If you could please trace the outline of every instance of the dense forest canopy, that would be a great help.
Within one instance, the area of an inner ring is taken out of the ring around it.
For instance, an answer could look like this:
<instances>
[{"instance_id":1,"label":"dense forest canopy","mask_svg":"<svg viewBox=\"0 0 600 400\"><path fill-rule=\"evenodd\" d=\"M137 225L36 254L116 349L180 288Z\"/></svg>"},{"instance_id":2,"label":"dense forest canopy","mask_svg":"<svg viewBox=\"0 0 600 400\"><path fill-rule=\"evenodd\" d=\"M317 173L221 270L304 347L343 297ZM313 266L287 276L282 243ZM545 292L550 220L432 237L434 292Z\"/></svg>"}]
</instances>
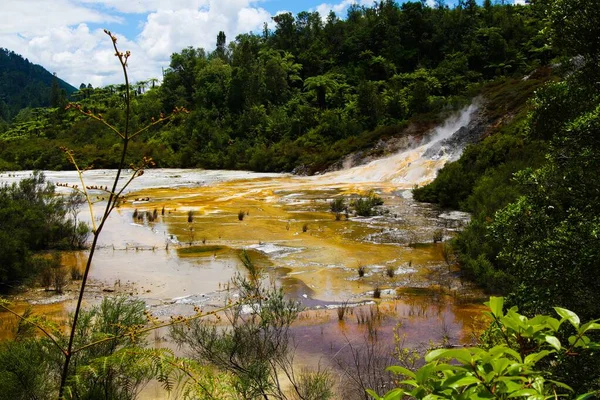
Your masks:
<instances>
[{"instance_id":1,"label":"dense forest canopy","mask_svg":"<svg viewBox=\"0 0 600 400\"><path fill-rule=\"evenodd\" d=\"M344 20L331 13L324 18L316 12L286 13L274 17L275 28L258 34L242 34L228 44L224 33L218 35L214 52L191 47L174 54L160 86L155 78L137 83L135 105L136 123L140 124L161 113L168 113L176 106L185 106L192 113L185 120L179 119L146 135L145 141L134 144L132 155L138 158L141 154L152 155L161 166L250 169L260 171L302 171L310 173L323 169L349 152L371 146L380 138L400 133L409 121L421 120L433 123L447 113L469 102L485 83L505 77L522 76L549 62L555 55L543 33L544 6L540 1L526 7L468 1L450 9L441 2L433 8L418 2L398 3L386 0L369 7L353 5ZM1 134L0 169L31 168L60 169L70 168L57 149L60 144L72 147L84 161L98 167L112 167L116 161L98 124L64 113L60 109L28 110ZM77 93L77 100L90 109L105 112L112 121L122 120L123 113L113 107L123 103L122 86L115 85L97 89L83 85Z\"/></svg>"},{"instance_id":2,"label":"dense forest canopy","mask_svg":"<svg viewBox=\"0 0 600 400\"><path fill-rule=\"evenodd\" d=\"M490 291L510 294L509 301L528 313L549 312L557 305L575 310L585 317L600 315L600 289L596 280L589 277L598 275L600 257L598 244L599 220L598 175L600 146L598 142L600 102L598 84L600 76L599 11L594 1L586 0L554 1L548 11L548 33L556 51L564 56L558 68L564 79L549 83L536 92L527 111L518 116L496 134L469 148L458 162L446 165L432 184L414 191L416 199L440 204L446 207L459 208L473 213L473 222L452 243L462 269Z\"/></svg>"}]
</instances>

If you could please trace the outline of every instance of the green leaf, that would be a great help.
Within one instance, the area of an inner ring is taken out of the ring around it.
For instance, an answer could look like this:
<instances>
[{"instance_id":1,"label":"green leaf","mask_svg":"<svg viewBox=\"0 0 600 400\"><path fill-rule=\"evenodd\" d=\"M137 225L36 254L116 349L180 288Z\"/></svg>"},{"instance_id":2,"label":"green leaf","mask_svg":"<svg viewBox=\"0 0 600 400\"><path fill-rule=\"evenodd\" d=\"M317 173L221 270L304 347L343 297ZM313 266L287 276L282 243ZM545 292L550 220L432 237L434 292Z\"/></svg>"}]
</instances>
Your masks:
<instances>
[{"instance_id":1,"label":"green leaf","mask_svg":"<svg viewBox=\"0 0 600 400\"><path fill-rule=\"evenodd\" d=\"M499 345L492 348L489 352L489 354L495 356L500 355L504 355L504 354L512 356L513 358L519 362L522 362L522 359L519 353L505 345Z\"/></svg>"},{"instance_id":2,"label":"green leaf","mask_svg":"<svg viewBox=\"0 0 600 400\"><path fill-rule=\"evenodd\" d=\"M414 372L409 370L409 369L399 366L391 366L387 368L387 370L395 374L402 375L412 378L416 378L416 376Z\"/></svg>"},{"instance_id":3,"label":"green leaf","mask_svg":"<svg viewBox=\"0 0 600 400\"><path fill-rule=\"evenodd\" d=\"M557 319L550 317L548 317L546 321L546 323L554 332L558 331L559 327L560 327L560 323Z\"/></svg>"},{"instance_id":4,"label":"green leaf","mask_svg":"<svg viewBox=\"0 0 600 400\"><path fill-rule=\"evenodd\" d=\"M494 373L498 375L502 375L503 372L510 363L511 362L509 359L505 358L499 358L501 359L494 360L491 364L493 368Z\"/></svg>"},{"instance_id":5,"label":"green leaf","mask_svg":"<svg viewBox=\"0 0 600 400\"><path fill-rule=\"evenodd\" d=\"M481 383L481 381L473 376L467 375L466 376L461 374L451 378L448 379L443 383L447 386L454 388L458 388L471 385L473 384L477 384Z\"/></svg>"},{"instance_id":6,"label":"green leaf","mask_svg":"<svg viewBox=\"0 0 600 400\"><path fill-rule=\"evenodd\" d=\"M580 320L578 316L573 312L567 309L562 308L558 307L554 307L555 311L564 319L568 320L575 328L579 328Z\"/></svg>"},{"instance_id":7,"label":"green leaf","mask_svg":"<svg viewBox=\"0 0 600 400\"><path fill-rule=\"evenodd\" d=\"M494 394L490 393L487 391L483 392L479 391L474 391L477 389L473 388L468 390L474 390L473 391L472 393L468 393L468 397L466 397L470 400L482 400L493 399L497 399L497 398Z\"/></svg>"},{"instance_id":8,"label":"green leaf","mask_svg":"<svg viewBox=\"0 0 600 400\"><path fill-rule=\"evenodd\" d=\"M493 315L497 318L499 318L503 316L503 310L504 298L502 297L496 297L492 296L491 295L490 300L487 304L490 308Z\"/></svg>"},{"instance_id":9,"label":"green leaf","mask_svg":"<svg viewBox=\"0 0 600 400\"><path fill-rule=\"evenodd\" d=\"M529 355L525 357L524 363L527 364L534 364L552 352L545 350L542 351L530 354Z\"/></svg>"},{"instance_id":10,"label":"green leaf","mask_svg":"<svg viewBox=\"0 0 600 400\"><path fill-rule=\"evenodd\" d=\"M419 386L419 382L418 384L417 381L413 379L409 380L405 380L401 382L401 383L405 385L409 385L415 387L415 388Z\"/></svg>"},{"instance_id":11,"label":"green leaf","mask_svg":"<svg viewBox=\"0 0 600 400\"><path fill-rule=\"evenodd\" d=\"M448 397L444 396L439 396L435 394L429 394L422 398L422 400L436 400L445 399Z\"/></svg>"},{"instance_id":12,"label":"green leaf","mask_svg":"<svg viewBox=\"0 0 600 400\"><path fill-rule=\"evenodd\" d=\"M572 392L574 391L571 387L561 382L552 380L548 380L548 382L550 382L556 386L561 388L566 389Z\"/></svg>"},{"instance_id":13,"label":"green leaf","mask_svg":"<svg viewBox=\"0 0 600 400\"><path fill-rule=\"evenodd\" d=\"M370 389L366 389L367 394L369 394L373 399L377 400L381 400L382 398L378 396L378 394L374 392L374 391Z\"/></svg>"},{"instance_id":14,"label":"green leaf","mask_svg":"<svg viewBox=\"0 0 600 400\"><path fill-rule=\"evenodd\" d=\"M575 400L581 400L594 399L597 394L597 392L592 392L584 394L578 396Z\"/></svg>"},{"instance_id":15,"label":"green leaf","mask_svg":"<svg viewBox=\"0 0 600 400\"><path fill-rule=\"evenodd\" d=\"M536 390L532 389L523 389L512 393L507 398L521 397L530 396L534 396L538 394L538 393Z\"/></svg>"},{"instance_id":16,"label":"green leaf","mask_svg":"<svg viewBox=\"0 0 600 400\"><path fill-rule=\"evenodd\" d=\"M560 351L562 346L559 340L559 339L554 336L549 335L545 337L545 341L558 351Z\"/></svg>"},{"instance_id":17,"label":"green leaf","mask_svg":"<svg viewBox=\"0 0 600 400\"><path fill-rule=\"evenodd\" d=\"M403 398L404 396L404 390L400 388L396 388L388 392L384 395L383 400L399 400Z\"/></svg>"},{"instance_id":18,"label":"green leaf","mask_svg":"<svg viewBox=\"0 0 600 400\"><path fill-rule=\"evenodd\" d=\"M422 384L426 382L426 381L434 371L435 365L436 364L428 363L430 364L426 364L422 367L416 372L416 379L417 383Z\"/></svg>"},{"instance_id":19,"label":"green leaf","mask_svg":"<svg viewBox=\"0 0 600 400\"><path fill-rule=\"evenodd\" d=\"M589 330L596 330L600 329L600 323L594 322L595 321L591 321L587 323L581 326L581 332L584 333L588 331Z\"/></svg>"},{"instance_id":20,"label":"green leaf","mask_svg":"<svg viewBox=\"0 0 600 400\"><path fill-rule=\"evenodd\" d=\"M507 328L512 330L516 332L519 332L522 324L519 320L512 315L510 316L506 316L501 319L501 323Z\"/></svg>"},{"instance_id":21,"label":"green leaf","mask_svg":"<svg viewBox=\"0 0 600 400\"><path fill-rule=\"evenodd\" d=\"M502 377L498 379L498 382L503 382L506 389L506 393L511 393L522 389L524 384L527 380L525 378L521 377Z\"/></svg>"},{"instance_id":22,"label":"green leaf","mask_svg":"<svg viewBox=\"0 0 600 400\"><path fill-rule=\"evenodd\" d=\"M525 375L529 373L531 373L530 372L527 365L523 364L514 364L512 365L511 365L507 368L506 375L517 375L517 374L521 375Z\"/></svg>"},{"instance_id":23,"label":"green leaf","mask_svg":"<svg viewBox=\"0 0 600 400\"><path fill-rule=\"evenodd\" d=\"M468 372L472 369L456 365L443 364L439 364L435 367L435 371L440 372L449 371L452 373Z\"/></svg>"},{"instance_id":24,"label":"green leaf","mask_svg":"<svg viewBox=\"0 0 600 400\"><path fill-rule=\"evenodd\" d=\"M442 358L455 359L465 364L469 364L472 359L472 355L468 350L464 349L438 349L432 351L425 356L425 360L428 362L434 361Z\"/></svg>"}]
</instances>

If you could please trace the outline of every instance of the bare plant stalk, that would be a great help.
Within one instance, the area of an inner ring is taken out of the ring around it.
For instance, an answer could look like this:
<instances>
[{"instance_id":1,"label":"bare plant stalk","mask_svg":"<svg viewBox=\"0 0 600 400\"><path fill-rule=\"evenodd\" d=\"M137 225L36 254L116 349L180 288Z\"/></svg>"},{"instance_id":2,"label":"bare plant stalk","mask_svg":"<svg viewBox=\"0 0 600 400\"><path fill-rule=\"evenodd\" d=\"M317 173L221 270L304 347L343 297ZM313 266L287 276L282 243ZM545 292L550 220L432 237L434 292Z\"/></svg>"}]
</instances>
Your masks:
<instances>
[{"instance_id":1,"label":"bare plant stalk","mask_svg":"<svg viewBox=\"0 0 600 400\"><path fill-rule=\"evenodd\" d=\"M119 335L104 338L74 349L75 336L90 269L100 234L110 214L118 204L125 190L135 178L142 175L145 167L154 165L153 159L144 157L140 165L130 165L131 175L125 184L118 188L119 180L125 167L125 159L127 154L129 141L154 126L170 119L172 115L180 113L189 113L184 107L176 107L171 115L166 116L161 113L158 119L152 118L151 123L130 134L131 101L129 80L127 70L127 62L130 55L129 51L122 53L117 48L117 39L109 30L104 32L111 38L116 55L121 65L125 81L126 91L125 95L126 109L124 130L121 131L103 119L102 115L83 110L81 106L76 104L68 104L67 109L72 108L77 110L86 116L102 123L119 136L122 146L121 156L112 188L100 188L109 194L106 206L98 224L94 216L93 203L82 175L86 169L81 170L76 161L73 151L65 148L61 148L76 169L81 185L56 184L59 186L65 186L83 194L88 205L92 223L93 238L80 287L78 299L73 318L67 348L63 346L49 329L35 319L25 315L20 315L8 307L7 302L0 300L0 308L9 312L23 322L33 326L46 336L65 357L62 370L58 396L58 400L64 400L69 368L72 357L79 352L102 343L118 339L127 335L132 336L139 335L158 328L176 325L212 315L220 319L218 313L234 306L230 304L221 309L202 314L198 308L195 315L190 317L178 316L165 323L160 323L148 313L147 318L155 325L145 328L137 328Z\"/></svg>"},{"instance_id":2,"label":"bare plant stalk","mask_svg":"<svg viewBox=\"0 0 600 400\"><path fill-rule=\"evenodd\" d=\"M134 133L130 133L131 102L130 95L130 85L127 70L127 62L130 55L129 51L123 53L118 50L116 37L110 32L105 30L106 34L111 38L116 55L122 67L126 89L125 96L126 110L124 131L120 131L103 119L102 115L83 110L80 105L69 105L89 117L101 122L120 137L122 148L120 160L112 187L108 192L109 196L105 209L98 225L96 226L91 199L87 192L83 179L83 171L79 168L71 151L63 149L77 170L82 186L81 190L86 197L92 218L93 228L93 238L82 280L77 303L74 313L67 348L62 350L65 355L62 372L58 399L63 400L71 360L73 355L83 349L73 349L77 325L91 265L96 248L99 236L110 214L118 203L122 193L135 177L143 174L143 168L153 164L153 160L145 158L140 166L132 166L133 173L127 183L119 189L118 185L122 172L125 167L125 160L130 140L151 127L170 118L161 114L159 119L153 119L150 124ZM182 108L177 108L174 113L187 111ZM78 190L77 186L73 187Z\"/></svg>"}]
</instances>

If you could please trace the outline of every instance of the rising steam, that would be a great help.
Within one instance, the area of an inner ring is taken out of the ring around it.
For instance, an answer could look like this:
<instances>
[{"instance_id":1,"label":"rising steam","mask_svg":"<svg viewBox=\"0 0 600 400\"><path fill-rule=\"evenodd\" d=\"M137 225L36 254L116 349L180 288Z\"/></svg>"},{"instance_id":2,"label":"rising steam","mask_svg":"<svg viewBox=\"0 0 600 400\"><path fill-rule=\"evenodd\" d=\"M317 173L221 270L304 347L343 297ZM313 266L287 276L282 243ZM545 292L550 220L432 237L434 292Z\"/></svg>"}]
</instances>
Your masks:
<instances>
[{"instance_id":1,"label":"rising steam","mask_svg":"<svg viewBox=\"0 0 600 400\"><path fill-rule=\"evenodd\" d=\"M411 188L415 185L424 184L434 179L439 169L443 167L446 162L456 160L460 155L465 145L464 135L468 135L469 130L467 128L478 108L477 101L456 114L448 118L440 125L435 128L416 146L401 151L389 157L373 161L368 164L330 173L317 178L319 181L335 183L381 183L392 184L400 188Z\"/></svg>"}]
</instances>

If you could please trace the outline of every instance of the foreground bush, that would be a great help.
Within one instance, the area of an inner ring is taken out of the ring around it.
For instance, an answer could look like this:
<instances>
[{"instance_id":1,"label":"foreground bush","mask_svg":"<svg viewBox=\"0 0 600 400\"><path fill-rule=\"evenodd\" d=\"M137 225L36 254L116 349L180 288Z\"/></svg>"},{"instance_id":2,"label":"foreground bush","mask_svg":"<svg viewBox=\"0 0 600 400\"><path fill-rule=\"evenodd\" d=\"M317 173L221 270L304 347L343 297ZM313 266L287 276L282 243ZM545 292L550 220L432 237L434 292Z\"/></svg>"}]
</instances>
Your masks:
<instances>
[{"instance_id":1,"label":"foreground bush","mask_svg":"<svg viewBox=\"0 0 600 400\"><path fill-rule=\"evenodd\" d=\"M144 302L123 297L104 298L101 304L82 312L77 328L78 334L77 347L82 350L74 354L74 367L67 378L66 398L81 399L104 399L127 400L136 398L140 390L153 376L155 369L145 355L142 349L145 343L143 334L125 335L146 322ZM0 399L56 399L62 368L61 355L57 347L53 345L47 337L37 338L35 328L27 322L21 321L17 326L15 338L0 344ZM62 330L41 318L27 314L28 319L56 334L58 342L65 342L68 338L60 334Z\"/></svg>"},{"instance_id":2,"label":"foreground bush","mask_svg":"<svg viewBox=\"0 0 600 400\"><path fill-rule=\"evenodd\" d=\"M599 394L598 387L600 372L596 353L600 348L600 343L595 341L597 336L594 331L600 330L599 319L582 324L576 314L564 308L554 308L561 320L545 315L538 315L531 319L518 313L516 306L503 313L503 298L493 296L488 304L492 311L486 313L491 319L491 324L484 336L484 344L473 348L439 349L429 352L425 358L426 364L415 372L399 366L390 367L389 370L402 376L399 386L381 397L371 390L367 392L377 400L401 399L408 395L418 399L501 399L526 397L530 399L542 399L564 397L581 399L594 398ZM584 372L577 363L578 358L588 363L596 361ZM576 390L581 393L585 390L585 386L593 391L576 396ZM585 374L586 383L580 382L581 374Z\"/></svg>"}]
</instances>

